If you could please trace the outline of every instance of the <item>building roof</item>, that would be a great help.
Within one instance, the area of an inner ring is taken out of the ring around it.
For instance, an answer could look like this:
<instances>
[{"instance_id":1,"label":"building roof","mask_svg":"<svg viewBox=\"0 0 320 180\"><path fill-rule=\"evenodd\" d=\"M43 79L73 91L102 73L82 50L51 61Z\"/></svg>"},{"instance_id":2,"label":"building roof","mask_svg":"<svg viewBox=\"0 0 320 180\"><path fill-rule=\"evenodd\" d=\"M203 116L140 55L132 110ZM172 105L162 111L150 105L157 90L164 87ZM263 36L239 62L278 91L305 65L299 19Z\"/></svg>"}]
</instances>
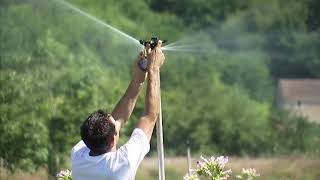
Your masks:
<instances>
[{"instance_id":1,"label":"building roof","mask_svg":"<svg viewBox=\"0 0 320 180\"><path fill-rule=\"evenodd\" d=\"M280 79L279 82L279 93L280 103L285 104L297 104L297 102L300 102L304 104L319 104L320 106L320 79Z\"/></svg>"},{"instance_id":2,"label":"building roof","mask_svg":"<svg viewBox=\"0 0 320 180\"><path fill-rule=\"evenodd\" d=\"M307 117L309 121L320 123L320 79L280 79L278 88L279 94L278 100L280 105L285 108L291 111L302 115Z\"/></svg>"}]
</instances>

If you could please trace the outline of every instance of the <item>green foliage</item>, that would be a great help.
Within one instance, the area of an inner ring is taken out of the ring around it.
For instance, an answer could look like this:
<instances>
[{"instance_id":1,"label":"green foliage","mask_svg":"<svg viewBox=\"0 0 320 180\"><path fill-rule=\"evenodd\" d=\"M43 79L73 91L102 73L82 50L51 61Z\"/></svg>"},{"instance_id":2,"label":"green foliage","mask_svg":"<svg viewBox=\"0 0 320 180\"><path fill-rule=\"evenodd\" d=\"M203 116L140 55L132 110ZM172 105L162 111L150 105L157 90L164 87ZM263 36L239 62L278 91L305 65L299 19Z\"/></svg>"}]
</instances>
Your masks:
<instances>
[{"instance_id":1,"label":"green foliage","mask_svg":"<svg viewBox=\"0 0 320 180\"><path fill-rule=\"evenodd\" d=\"M272 115L271 119L272 129L273 127L272 141L273 151L280 154L293 153L309 152L311 154L318 154L320 151L320 147L319 142L318 133L320 129L320 126L317 124L308 123L304 117L297 117L289 113L284 111L279 111L281 112L276 112Z\"/></svg>"},{"instance_id":2,"label":"green foliage","mask_svg":"<svg viewBox=\"0 0 320 180\"><path fill-rule=\"evenodd\" d=\"M228 2L221 0L208 1L188 0L183 3L169 0L164 1L144 0L131 1L101 0L71 0L72 3L84 10L137 38L147 38L153 35L165 38L172 42L186 36L193 31L205 28L203 34L199 33L191 38L199 36L199 40L209 40L214 42L212 46L207 45L213 52L206 55L173 53L167 53L167 61L162 73L162 87L165 146L167 151L181 155L185 153L185 140L190 139L192 151L207 153L217 152L238 155L258 155L262 153L285 153L293 151L319 153L318 139L314 137L320 126L311 124L297 117L274 113L273 103L275 86L274 79L281 77L320 77L319 26L318 0L305 0L284 2L277 0L266 2L233 0ZM70 10L58 0L29 1L13 1L5 0L0 2L0 59L0 80L1 86L0 101L0 158L9 169L23 169L31 171L48 164L49 172L54 176L59 165L58 160L62 163L73 145L79 141L79 126L89 113L99 108L111 110L124 91L130 79L130 67L140 48L133 43L102 26ZM132 117L122 134L120 142L124 142L131 133L137 119L143 113L143 101L140 100Z\"/></svg>"},{"instance_id":3,"label":"green foliage","mask_svg":"<svg viewBox=\"0 0 320 180\"><path fill-rule=\"evenodd\" d=\"M245 9L252 4L253 1L246 2L235 0L230 1L226 2L222 0L214 0L210 1L200 0L187 0L182 3L178 1L169 0L161 1L150 0L150 6L154 9L158 11L167 11L172 12L180 16L186 24L190 24L198 28L202 26L215 25L220 22L224 20L231 14L242 9Z\"/></svg>"}]
</instances>

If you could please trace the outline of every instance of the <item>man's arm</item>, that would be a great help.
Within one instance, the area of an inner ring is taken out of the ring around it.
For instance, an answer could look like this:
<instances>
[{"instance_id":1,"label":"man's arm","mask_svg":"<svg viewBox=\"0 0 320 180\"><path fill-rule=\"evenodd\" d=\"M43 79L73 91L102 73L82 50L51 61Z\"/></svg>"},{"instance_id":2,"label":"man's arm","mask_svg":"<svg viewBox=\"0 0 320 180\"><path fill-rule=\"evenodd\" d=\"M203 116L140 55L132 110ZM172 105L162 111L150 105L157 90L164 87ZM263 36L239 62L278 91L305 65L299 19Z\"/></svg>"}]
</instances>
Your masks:
<instances>
[{"instance_id":1,"label":"man's arm","mask_svg":"<svg viewBox=\"0 0 320 180\"><path fill-rule=\"evenodd\" d=\"M149 140L150 141L155 124L156 123L159 112L160 106L160 68L162 65L165 59L163 54L161 50L161 41L156 48L149 54L148 59L148 78L146 95L145 102L145 110L143 115L139 120L137 126L137 128L142 129L146 134Z\"/></svg>"},{"instance_id":2,"label":"man's arm","mask_svg":"<svg viewBox=\"0 0 320 180\"><path fill-rule=\"evenodd\" d=\"M122 127L130 116L135 106L139 93L143 86L146 77L146 73L139 69L138 65L137 67L137 62L145 55L141 52L139 56L137 61L133 64L133 78L130 83L125 93L119 101L113 110L112 113L113 118L118 122L119 122L121 127Z\"/></svg>"}]
</instances>

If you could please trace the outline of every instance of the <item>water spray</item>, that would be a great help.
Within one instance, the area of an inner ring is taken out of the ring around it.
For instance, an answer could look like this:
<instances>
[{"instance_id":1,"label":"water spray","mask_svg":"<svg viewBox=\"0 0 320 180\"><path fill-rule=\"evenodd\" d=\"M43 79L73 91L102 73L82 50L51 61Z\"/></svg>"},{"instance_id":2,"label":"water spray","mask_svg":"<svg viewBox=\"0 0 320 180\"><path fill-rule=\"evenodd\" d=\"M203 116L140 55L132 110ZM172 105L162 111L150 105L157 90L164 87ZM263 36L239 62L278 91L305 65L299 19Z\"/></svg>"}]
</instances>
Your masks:
<instances>
[{"instance_id":1,"label":"water spray","mask_svg":"<svg viewBox=\"0 0 320 180\"><path fill-rule=\"evenodd\" d=\"M131 42L135 43L136 45L140 45L138 40L129 35L118 29L110 25L98 18L84 11L70 3L64 0L57 0L57 2L62 4L64 5L73 11L87 18L92 20L97 23L107 28L117 34L125 38Z\"/></svg>"},{"instance_id":2,"label":"water spray","mask_svg":"<svg viewBox=\"0 0 320 180\"><path fill-rule=\"evenodd\" d=\"M141 70L146 71L147 71L147 52L150 47L151 49L151 50L155 48L160 40L159 38L155 37L151 37L151 39L149 40L139 40L140 44L144 46L144 58L139 61L138 65ZM168 41L166 40L161 40L162 43L166 43Z\"/></svg>"}]
</instances>

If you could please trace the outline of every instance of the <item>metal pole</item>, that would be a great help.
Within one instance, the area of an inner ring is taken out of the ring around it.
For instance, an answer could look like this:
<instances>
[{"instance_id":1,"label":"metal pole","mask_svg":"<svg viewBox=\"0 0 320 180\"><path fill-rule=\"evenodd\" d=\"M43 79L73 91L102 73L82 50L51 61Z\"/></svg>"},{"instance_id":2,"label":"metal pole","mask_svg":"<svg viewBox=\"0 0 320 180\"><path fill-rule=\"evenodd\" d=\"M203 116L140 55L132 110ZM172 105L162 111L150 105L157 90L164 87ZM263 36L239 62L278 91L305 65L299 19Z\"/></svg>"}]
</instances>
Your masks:
<instances>
[{"instance_id":1,"label":"metal pole","mask_svg":"<svg viewBox=\"0 0 320 180\"><path fill-rule=\"evenodd\" d=\"M191 155L190 148L190 144L189 140L186 141L187 147L187 158L188 170L188 174L191 175Z\"/></svg>"},{"instance_id":2,"label":"metal pole","mask_svg":"<svg viewBox=\"0 0 320 180\"><path fill-rule=\"evenodd\" d=\"M160 106L158 120L156 124L157 142L158 161L159 179L160 180L165 180L165 176L164 159L164 155L163 140L163 136L162 119L162 115L161 100L161 96L160 79L160 73L159 75L159 85L160 91L159 89L160 101Z\"/></svg>"},{"instance_id":3,"label":"metal pole","mask_svg":"<svg viewBox=\"0 0 320 180\"><path fill-rule=\"evenodd\" d=\"M188 170L188 174L191 175L191 157L190 148L188 145L187 150L187 156Z\"/></svg>"}]
</instances>

